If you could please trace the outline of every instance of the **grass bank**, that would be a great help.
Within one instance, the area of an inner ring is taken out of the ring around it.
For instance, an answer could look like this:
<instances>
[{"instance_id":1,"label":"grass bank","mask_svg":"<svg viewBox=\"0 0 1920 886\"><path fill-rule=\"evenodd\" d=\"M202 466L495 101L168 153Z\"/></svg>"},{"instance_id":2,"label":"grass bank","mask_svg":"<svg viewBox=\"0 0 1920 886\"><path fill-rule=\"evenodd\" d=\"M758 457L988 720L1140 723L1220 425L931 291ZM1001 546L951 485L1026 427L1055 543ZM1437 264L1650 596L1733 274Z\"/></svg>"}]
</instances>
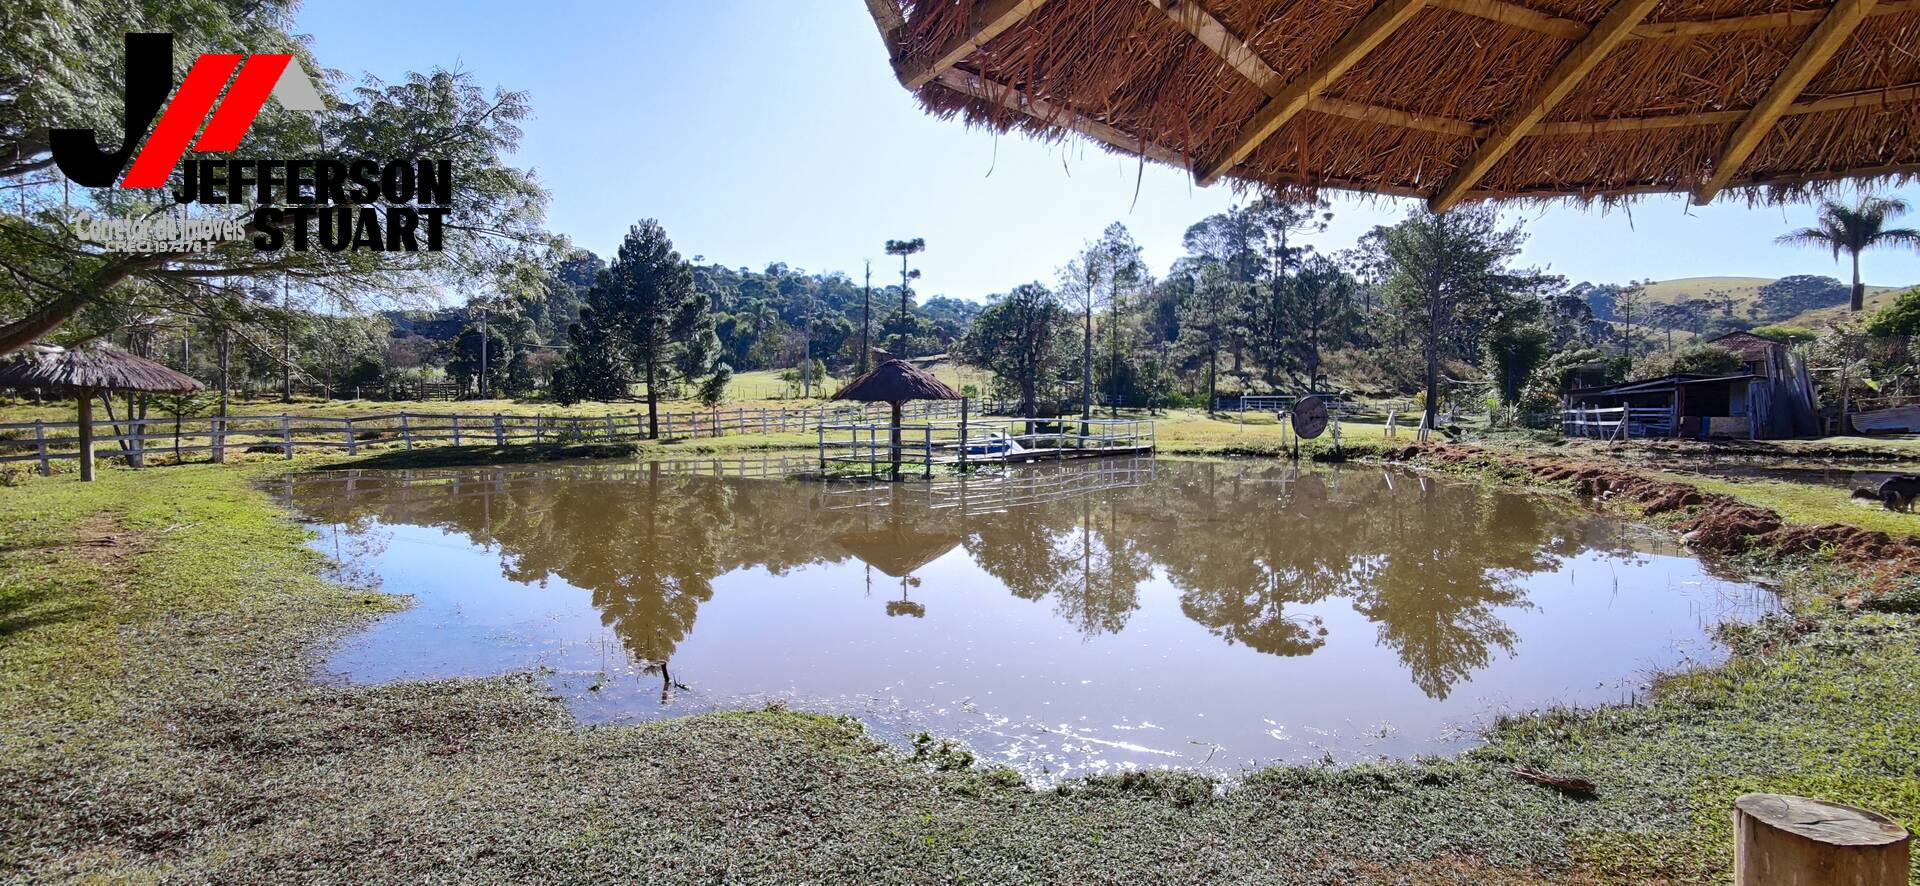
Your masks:
<instances>
[{"instance_id":1,"label":"grass bank","mask_svg":"<svg viewBox=\"0 0 1920 886\"><path fill-rule=\"evenodd\" d=\"M1746 790L1804 792L1920 819L1920 587L1874 598L1882 611L1850 611L1826 601L1845 595L1852 574L1821 564L1773 568L1801 604L1795 612L1731 634L1738 655L1722 668L1662 680L1643 705L1512 718L1491 731L1487 747L1456 757L1411 763L1266 769L1227 789L1199 776L1165 773L1091 779L1040 793L934 746L913 758L870 742L851 721L779 710L705 715L635 727L580 728L531 676L363 687L312 684L313 667L331 639L397 606L395 599L327 584L301 533L250 482L281 464L104 471L91 487L59 476L0 491L0 782L0 872L7 876L391 882L438 878L549 880L996 882L1230 882L1724 880L1730 859L1729 803ZM1594 780L1598 797L1581 801L1511 777L1516 763Z\"/></svg>"}]
</instances>

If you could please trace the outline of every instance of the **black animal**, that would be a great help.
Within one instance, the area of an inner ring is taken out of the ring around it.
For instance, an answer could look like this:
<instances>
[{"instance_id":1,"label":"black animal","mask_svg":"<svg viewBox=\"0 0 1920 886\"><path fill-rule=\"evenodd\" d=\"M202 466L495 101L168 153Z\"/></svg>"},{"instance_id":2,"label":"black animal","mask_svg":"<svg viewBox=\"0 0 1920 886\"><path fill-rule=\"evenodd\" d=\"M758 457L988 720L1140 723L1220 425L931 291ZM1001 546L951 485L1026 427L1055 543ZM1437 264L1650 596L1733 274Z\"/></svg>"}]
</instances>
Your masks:
<instances>
[{"instance_id":1,"label":"black animal","mask_svg":"<svg viewBox=\"0 0 1920 886\"><path fill-rule=\"evenodd\" d=\"M1900 475L1888 479L1881 484L1878 490L1878 498L1888 510L1897 511L1912 512L1916 500L1920 498L1920 476L1910 475Z\"/></svg>"}]
</instances>

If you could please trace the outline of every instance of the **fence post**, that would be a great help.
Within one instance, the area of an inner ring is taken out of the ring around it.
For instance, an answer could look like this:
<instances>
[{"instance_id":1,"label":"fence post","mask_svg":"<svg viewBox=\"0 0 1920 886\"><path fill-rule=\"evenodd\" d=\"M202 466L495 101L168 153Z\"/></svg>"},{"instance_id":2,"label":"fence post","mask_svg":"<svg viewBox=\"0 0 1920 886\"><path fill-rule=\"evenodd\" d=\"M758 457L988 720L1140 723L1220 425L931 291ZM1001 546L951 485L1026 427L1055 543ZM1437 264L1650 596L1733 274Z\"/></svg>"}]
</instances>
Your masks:
<instances>
[{"instance_id":1,"label":"fence post","mask_svg":"<svg viewBox=\"0 0 1920 886\"><path fill-rule=\"evenodd\" d=\"M496 412L493 416L493 426L496 446L504 446L506 441L505 436L502 415Z\"/></svg>"},{"instance_id":2,"label":"fence post","mask_svg":"<svg viewBox=\"0 0 1920 886\"><path fill-rule=\"evenodd\" d=\"M50 476L50 462L45 437L43 421L36 419L34 423L36 446L42 476Z\"/></svg>"},{"instance_id":3,"label":"fence post","mask_svg":"<svg viewBox=\"0 0 1920 886\"><path fill-rule=\"evenodd\" d=\"M401 427L406 450L410 452L413 448L413 440L410 427L409 414L403 411L400 415Z\"/></svg>"},{"instance_id":4,"label":"fence post","mask_svg":"<svg viewBox=\"0 0 1920 886\"><path fill-rule=\"evenodd\" d=\"M458 446L462 445L461 433L458 414L451 415L451 429L454 445Z\"/></svg>"},{"instance_id":5,"label":"fence post","mask_svg":"<svg viewBox=\"0 0 1920 886\"><path fill-rule=\"evenodd\" d=\"M281 424L283 443L283 453L285 458L291 460L294 456L294 444L292 434L290 417L283 415L281 419Z\"/></svg>"},{"instance_id":6,"label":"fence post","mask_svg":"<svg viewBox=\"0 0 1920 886\"><path fill-rule=\"evenodd\" d=\"M958 459L962 475L965 473L968 451L968 427L969 405L968 399L963 397L959 407L959 438L958 442L959 450Z\"/></svg>"},{"instance_id":7,"label":"fence post","mask_svg":"<svg viewBox=\"0 0 1920 886\"><path fill-rule=\"evenodd\" d=\"M226 416L217 416L210 419L211 440L210 445L210 461L215 464L224 463L224 455L226 426Z\"/></svg>"},{"instance_id":8,"label":"fence post","mask_svg":"<svg viewBox=\"0 0 1920 886\"><path fill-rule=\"evenodd\" d=\"M608 441L613 442L617 437L613 414L609 413L604 416Z\"/></svg>"},{"instance_id":9,"label":"fence post","mask_svg":"<svg viewBox=\"0 0 1920 886\"><path fill-rule=\"evenodd\" d=\"M357 444L353 424L353 420L350 416L344 419L346 448L349 455L357 455Z\"/></svg>"}]
</instances>

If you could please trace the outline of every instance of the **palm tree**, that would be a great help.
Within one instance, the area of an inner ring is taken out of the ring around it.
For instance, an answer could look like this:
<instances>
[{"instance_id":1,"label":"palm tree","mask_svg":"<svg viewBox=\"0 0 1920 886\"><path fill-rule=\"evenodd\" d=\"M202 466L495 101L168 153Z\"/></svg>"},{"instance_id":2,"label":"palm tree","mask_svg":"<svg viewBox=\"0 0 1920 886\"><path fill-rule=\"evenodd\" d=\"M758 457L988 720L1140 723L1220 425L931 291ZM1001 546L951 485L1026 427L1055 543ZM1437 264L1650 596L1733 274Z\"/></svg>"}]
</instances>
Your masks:
<instances>
[{"instance_id":1,"label":"palm tree","mask_svg":"<svg viewBox=\"0 0 1920 886\"><path fill-rule=\"evenodd\" d=\"M1818 226L1805 228L1779 237L1776 242L1783 244L1813 246L1830 249L1837 262L1843 251L1851 255L1853 270L1850 312L1860 312L1864 306L1864 287L1860 273L1860 255L1867 248L1882 245L1905 244L1920 249L1920 232L1910 228L1887 229L1886 222L1907 212L1910 205L1902 199L1865 197L1853 208L1834 200L1823 201Z\"/></svg>"}]
</instances>

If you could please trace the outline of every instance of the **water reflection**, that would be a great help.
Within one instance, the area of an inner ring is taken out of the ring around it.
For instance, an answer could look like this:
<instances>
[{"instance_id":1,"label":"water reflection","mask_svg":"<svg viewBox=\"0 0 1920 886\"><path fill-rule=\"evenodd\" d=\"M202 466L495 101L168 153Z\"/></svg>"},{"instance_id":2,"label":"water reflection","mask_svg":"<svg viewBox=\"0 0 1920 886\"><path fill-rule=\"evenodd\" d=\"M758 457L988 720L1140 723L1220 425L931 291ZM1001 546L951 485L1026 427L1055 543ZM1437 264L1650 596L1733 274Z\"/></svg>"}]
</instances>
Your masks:
<instances>
[{"instance_id":1,"label":"water reflection","mask_svg":"<svg viewBox=\"0 0 1920 886\"><path fill-rule=\"evenodd\" d=\"M755 693L857 699L937 721L979 715L978 741L1020 747L1024 729L1079 737L1091 753L1063 760L1054 746L1047 768L1097 768L1092 759L1136 744L1087 737L1185 716L1182 740L1272 758L1285 749L1246 748L1248 729L1287 742L1275 716L1311 732L1414 720L1427 743L1443 722L1483 712L1446 703L1456 690L1522 649L1525 630L1553 641L1594 629L1622 648L1570 661L1544 648L1535 669L1511 669L1471 700L1478 706L1590 698L1594 686L1698 654L1705 623L1759 605L1757 596L1707 600L1727 588L1661 542L1558 502L1379 469L1302 471L1288 464L1115 461L1033 466L1002 475L926 484L840 486L757 478L785 471L778 459L308 474L287 479L276 489L295 509L332 528L325 541L348 566L442 606L382 654L409 656L423 667L348 665L348 673L375 678L503 671L520 661L493 642L532 644L535 659L565 669L584 632L571 623L589 609L554 605L539 590L576 589L663 705L690 691L716 704ZM708 607L722 613L696 663L676 660ZM477 625L470 653L433 664L463 625ZM635 713L638 689L625 702L601 701L615 716Z\"/></svg>"}]
</instances>

